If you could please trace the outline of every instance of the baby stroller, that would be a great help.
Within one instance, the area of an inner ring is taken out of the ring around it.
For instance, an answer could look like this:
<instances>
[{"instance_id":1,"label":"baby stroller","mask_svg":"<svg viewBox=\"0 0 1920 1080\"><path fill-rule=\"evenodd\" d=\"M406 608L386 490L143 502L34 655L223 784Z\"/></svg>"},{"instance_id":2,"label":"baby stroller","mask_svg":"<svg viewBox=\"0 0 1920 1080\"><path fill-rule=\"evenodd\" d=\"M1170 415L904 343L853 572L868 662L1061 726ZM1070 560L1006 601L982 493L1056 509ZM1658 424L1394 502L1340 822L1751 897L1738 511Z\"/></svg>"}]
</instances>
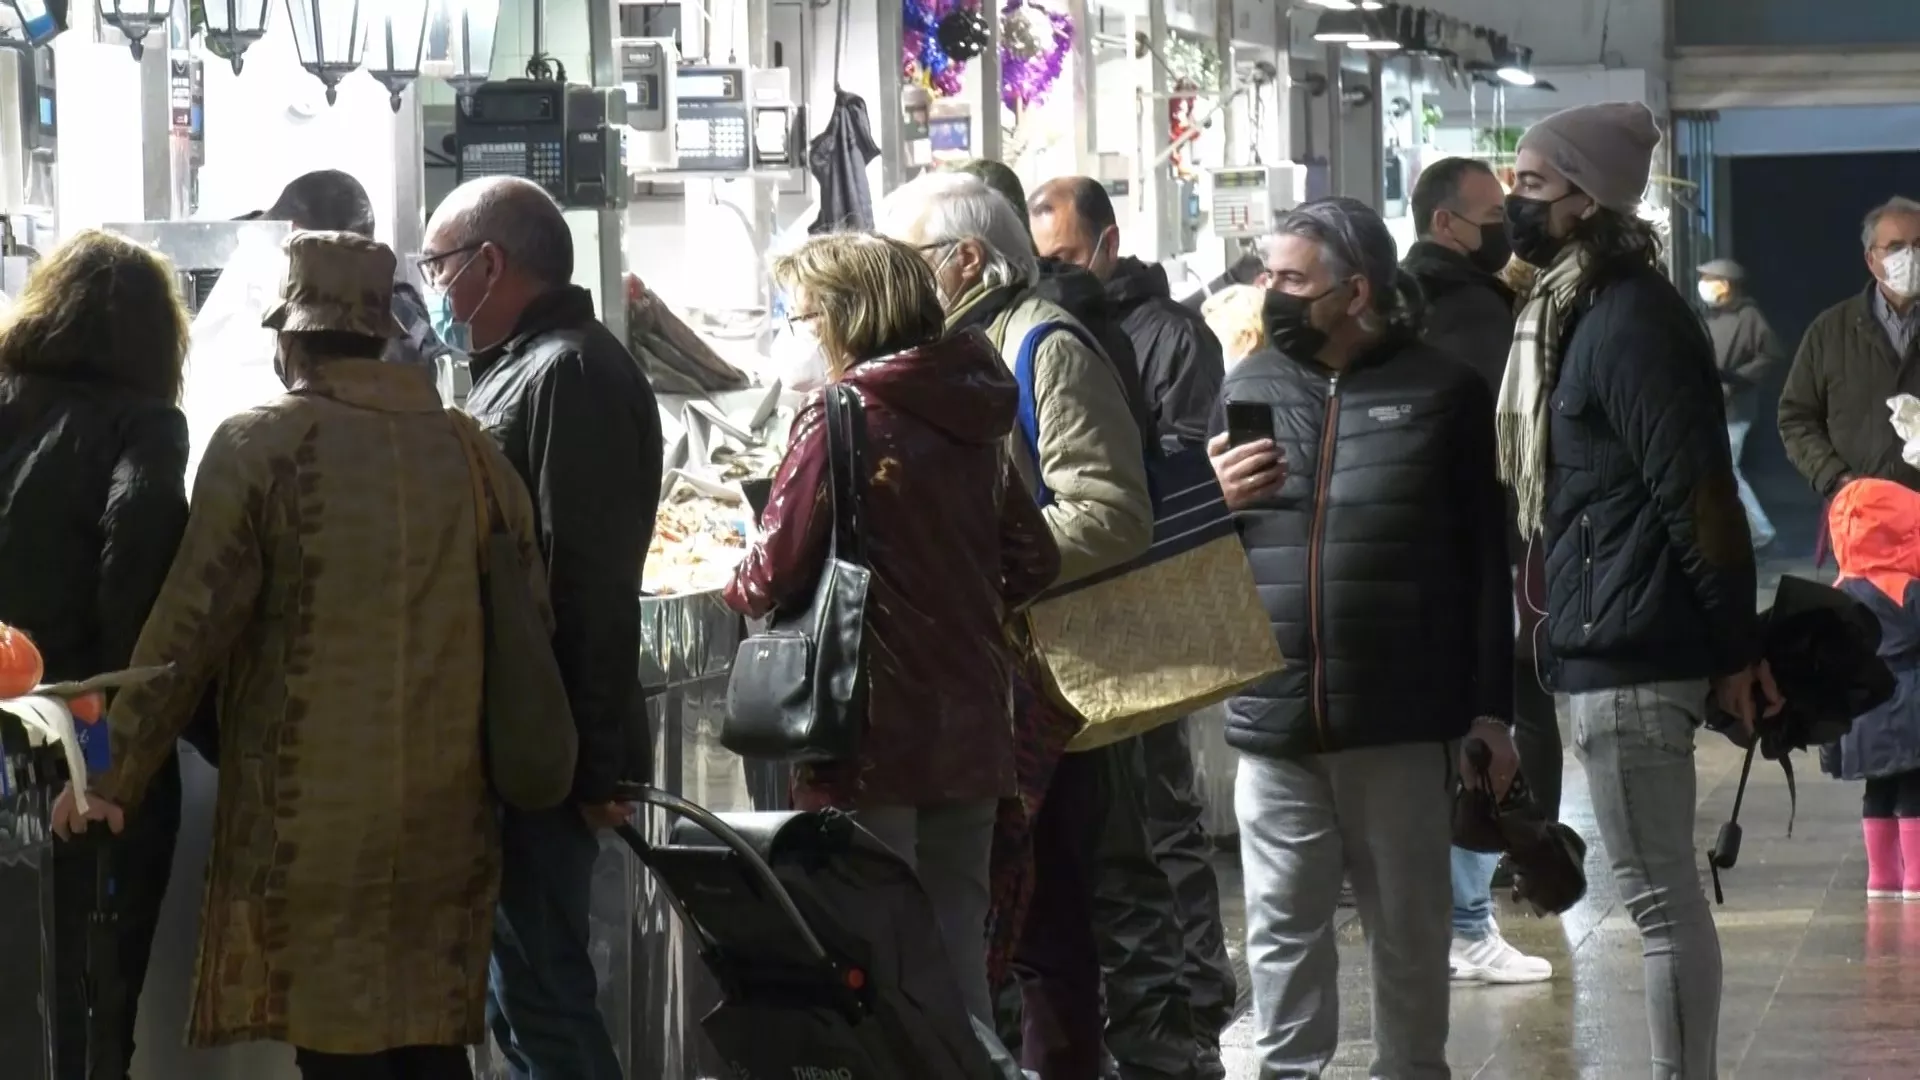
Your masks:
<instances>
[{"instance_id":1,"label":"baby stroller","mask_svg":"<svg viewBox=\"0 0 1920 1080\"><path fill-rule=\"evenodd\" d=\"M674 818L665 844L653 845L630 825L618 831L659 882L722 991L722 1002L702 1020L702 1028L740 1080L1018 1080L1023 1075L995 1039L968 1016L954 984L931 906L914 873L884 845L840 812L714 814L677 796L649 788L632 793L637 801L663 809Z\"/></svg>"}]
</instances>

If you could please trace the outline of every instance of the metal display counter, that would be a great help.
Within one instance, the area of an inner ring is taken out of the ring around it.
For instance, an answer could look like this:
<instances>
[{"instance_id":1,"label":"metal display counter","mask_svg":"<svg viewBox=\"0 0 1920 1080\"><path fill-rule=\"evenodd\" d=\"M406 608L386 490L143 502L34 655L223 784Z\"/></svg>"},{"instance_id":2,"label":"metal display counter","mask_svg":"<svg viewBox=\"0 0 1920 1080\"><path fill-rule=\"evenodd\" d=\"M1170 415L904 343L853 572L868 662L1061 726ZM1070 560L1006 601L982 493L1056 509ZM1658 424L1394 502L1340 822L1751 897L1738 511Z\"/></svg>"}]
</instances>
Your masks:
<instances>
[{"instance_id":1,"label":"metal display counter","mask_svg":"<svg viewBox=\"0 0 1920 1080\"><path fill-rule=\"evenodd\" d=\"M593 957L600 982L599 1002L627 1076L652 1080L701 1080L730 1074L699 1032L698 1019L719 1000L716 990L665 898L631 851L615 837L605 836L596 872L591 907ZM642 682L647 688L655 785L718 812L779 809L786 805L785 769L748 762L722 748L719 739L731 666L744 629L741 618L726 609L714 594L642 599ZM506 1072L493 1053L477 1052L479 1080L505 1080ZM664 838L666 821L655 815L644 830L650 838Z\"/></svg>"}]
</instances>

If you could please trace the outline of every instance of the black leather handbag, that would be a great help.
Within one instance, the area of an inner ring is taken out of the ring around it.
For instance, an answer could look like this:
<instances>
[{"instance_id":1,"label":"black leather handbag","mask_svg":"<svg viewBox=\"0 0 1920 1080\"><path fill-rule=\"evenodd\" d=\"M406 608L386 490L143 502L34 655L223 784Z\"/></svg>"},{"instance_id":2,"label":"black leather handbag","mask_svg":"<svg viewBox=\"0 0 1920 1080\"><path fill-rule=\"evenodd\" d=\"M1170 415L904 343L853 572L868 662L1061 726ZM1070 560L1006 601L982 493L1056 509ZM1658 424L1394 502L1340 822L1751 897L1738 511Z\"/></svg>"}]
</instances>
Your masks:
<instances>
[{"instance_id":1,"label":"black leather handbag","mask_svg":"<svg viewBox=\"0 0 1920 1080\"><path fill-rule=\"evenodd\" d=\"M810 602L803 608L776 612L764 631L748 636L738 648L728 687L727 716L721 730L722 745L743 757L781 760L801 764L853 759L858 755L867 722L867 686L863 652L870 573L866 559L863 506L866 477L864 412L856 391L836 383L824 391L829 462L829 490L833 519L831 544Z\"/></svg>"}]
</instances>

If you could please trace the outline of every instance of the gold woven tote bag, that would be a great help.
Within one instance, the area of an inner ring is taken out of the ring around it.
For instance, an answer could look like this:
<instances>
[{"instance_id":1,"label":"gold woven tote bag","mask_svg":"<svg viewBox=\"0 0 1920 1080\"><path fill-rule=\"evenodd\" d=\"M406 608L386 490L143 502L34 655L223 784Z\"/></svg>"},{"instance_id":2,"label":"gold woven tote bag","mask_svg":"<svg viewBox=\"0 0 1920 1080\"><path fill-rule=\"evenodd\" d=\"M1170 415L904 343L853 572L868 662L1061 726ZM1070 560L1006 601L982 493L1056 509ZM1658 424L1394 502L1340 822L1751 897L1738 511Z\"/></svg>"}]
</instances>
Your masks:
<instances>
[{"instance_id":1,"label":"gold woven tote bag","mask_svg":"<svg viewBox=\"0 0 1920 1080\"><path fill-rule=\"evenodd\" d=\"M1284 665L1229 509L1204 451L1190 450L1167 455L1147 463L1155 517L1153 546L1135 560L1045 594L1026 611L1029 647L1044 670L1050 696L1086 720L1069 751L1091 750L1135 736L1221 701L1277 673ZM1014 366L1020 389L1020 424L1039 476L1037 411L1032 393L1034 352L1048 332L1079 332L1067 323L1036 326L1021 344ZM1043 506L1053 499L1043 482L1033 495Z\"/></svg>"}]
</instances>

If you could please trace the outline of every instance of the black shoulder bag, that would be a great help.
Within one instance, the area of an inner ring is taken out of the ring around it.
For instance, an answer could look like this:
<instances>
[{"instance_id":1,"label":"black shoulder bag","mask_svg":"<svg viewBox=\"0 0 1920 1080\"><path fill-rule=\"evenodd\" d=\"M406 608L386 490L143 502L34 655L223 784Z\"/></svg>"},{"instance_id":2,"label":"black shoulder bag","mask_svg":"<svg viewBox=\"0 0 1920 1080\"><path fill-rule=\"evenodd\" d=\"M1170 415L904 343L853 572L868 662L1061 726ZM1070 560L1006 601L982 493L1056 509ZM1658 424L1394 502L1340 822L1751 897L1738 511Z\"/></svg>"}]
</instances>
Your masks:
<instances>
[{"instance_id":1,"label":"black shoulder bag","mask_svg":"<svg viewBox=\"0 0 1920 1080\"><path fill-rule=\"evenodd\" d=\"M805 608L776 612L763 632L749 636L739 645L730 679L722 745L743 757L814 763L852 759L858 756L867 721L867 688L863 649L870 575L864 534L865 424L862 403L853 389L835 384L824 391L832 530L832 542L813 593Z\"/></svg>"}]
</instances>

